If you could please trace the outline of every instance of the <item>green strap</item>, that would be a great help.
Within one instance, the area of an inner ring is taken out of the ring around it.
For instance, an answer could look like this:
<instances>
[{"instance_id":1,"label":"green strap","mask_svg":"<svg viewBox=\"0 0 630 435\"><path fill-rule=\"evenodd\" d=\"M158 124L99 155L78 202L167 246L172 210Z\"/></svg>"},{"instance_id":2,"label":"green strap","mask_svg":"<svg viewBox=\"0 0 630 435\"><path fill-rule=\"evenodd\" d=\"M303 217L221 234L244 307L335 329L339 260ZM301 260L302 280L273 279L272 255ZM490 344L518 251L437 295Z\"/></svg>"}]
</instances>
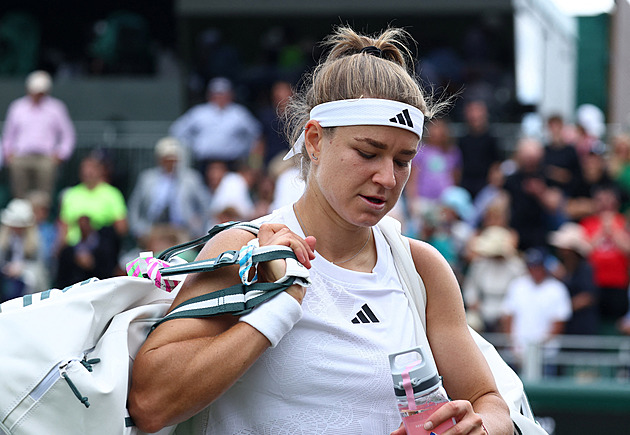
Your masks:
<instances>
[{"instance_id":1,"label":"green strap","mask_svg":"<svg viewBox=\"0 0 630 435\"><path fill-rule=\"evenodd\" d=\"M218 224L211 228L206 235L200 237L191 241L174 246L163 251L158 257L159 260L169 261L177 255L188 250L192 249L205 243L219 233L226 229L233 227L243 229L257 235L259 229L258 225L248 222L231 221L224 223Z\"/></svg>"},{"instance_id":2,"label":"green strap","mask_svg":"<svg viewBox=\"0 0 630 435\"><path fill-rule=\"evenodd\" d=\"M183 302L176 307L166 316L152 327L151 330L168 320L186 318L195 318L210 317L223 314L243 315L248 313L257 306L289 288L295 281L296 277L292 277L282 283L254 283L249 285L239 284L193 298Z\"/></svg>"},{"instance_id":3,"label":"green strap","mask_svg":"<svg viewBox=\"0 0 630 435\"><path fill-rule=\"evenodd\" d=\"M242 315L249 312L257 306L289 288L295 283L296 277L292 276L280 283L258 282L247 284L241 283L187 300L176 307L166 316L152 327L151 331L168 320L184 318L198 318L209 317L224 314ZM213 271L226 266L239 264L239 251L229 250L212 259L202 260L160 269L162 276L168 276ZM254 223L229 222L214 226L205 236L187 243L175 246L163 252L158 258L166 261L179 253L206 242L215 235L228 228L240 228L251 232L256 235L259 227ZM251 260L254 264L279 259L296 258L295 254L289 247L264 247L255 250Z\"/></svg>"}]
</instances>

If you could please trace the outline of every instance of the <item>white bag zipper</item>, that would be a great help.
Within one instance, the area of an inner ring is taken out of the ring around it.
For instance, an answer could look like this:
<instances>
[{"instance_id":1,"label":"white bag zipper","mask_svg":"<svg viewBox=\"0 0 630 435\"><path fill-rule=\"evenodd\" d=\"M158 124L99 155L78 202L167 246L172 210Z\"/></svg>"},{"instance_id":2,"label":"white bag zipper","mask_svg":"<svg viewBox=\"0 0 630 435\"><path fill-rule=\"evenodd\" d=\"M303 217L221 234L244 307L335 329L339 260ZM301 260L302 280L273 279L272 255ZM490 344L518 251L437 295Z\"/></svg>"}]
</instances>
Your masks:
<instances>
[{"instance_id":1,"label":"white bag zipper","mask_svg":"<svg viewBox=\"0 0 630 435\"><path fill-rule=\"evenodd\" d=\"M47 392L60 377L59 369L61 365L61 362L58 362L50 371L31 392L29 395L32 399L36 401L40 400L43 395Z\"/></svg>"},{"instance_id":2,"label":"white bag zipper","mask_svg":"<svg viewBox=\"0 0 630 435\"><path fill-rule=\"evenodd\" d=\"M37 386L33 389L29 395L33 400L37 401L41 399L59 379L63 379L67 382L68 386L79 401L87 408L90 406L88 398L83 396L71 380L67 373L67 369L70 364L79 363L84 366L85 370L92 371L92 365L101 362L99 358L87 360L85 354L80 358L73 358L56 364Z\"/></svg>"}]
</instances>

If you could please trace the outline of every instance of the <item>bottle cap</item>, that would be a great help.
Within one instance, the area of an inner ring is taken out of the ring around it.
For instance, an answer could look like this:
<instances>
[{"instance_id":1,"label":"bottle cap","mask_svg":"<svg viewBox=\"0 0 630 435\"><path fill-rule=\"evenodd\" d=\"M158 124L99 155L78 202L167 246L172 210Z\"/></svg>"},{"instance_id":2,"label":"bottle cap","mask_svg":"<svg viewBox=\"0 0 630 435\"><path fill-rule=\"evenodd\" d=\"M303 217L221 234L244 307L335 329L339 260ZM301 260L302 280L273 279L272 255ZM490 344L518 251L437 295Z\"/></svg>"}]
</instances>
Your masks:
<instances>
[{"instance_id":1,"label":"bottle cap","mask_svg":"<svg viewBox=\"0 0 630 435\"><path fill-rule=\"evenodd\" d=\"M413 348L388 355L394 386L396 396L406 396L403 377L408 375L413 391L414 395L421 394L430 390L440 383L440 378L438 374L437 369L430 359L425 356L422 346Z\"/></svg>"}]
</instances>

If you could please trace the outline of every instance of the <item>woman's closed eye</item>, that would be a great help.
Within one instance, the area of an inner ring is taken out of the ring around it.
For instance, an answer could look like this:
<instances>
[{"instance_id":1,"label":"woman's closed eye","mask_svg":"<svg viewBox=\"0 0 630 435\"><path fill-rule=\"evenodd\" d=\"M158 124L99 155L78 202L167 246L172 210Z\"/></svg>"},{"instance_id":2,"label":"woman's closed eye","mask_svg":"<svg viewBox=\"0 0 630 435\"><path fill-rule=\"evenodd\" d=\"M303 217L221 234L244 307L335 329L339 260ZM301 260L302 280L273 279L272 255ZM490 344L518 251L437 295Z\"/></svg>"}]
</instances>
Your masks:
<instances>
[{"instance_id":1,"label":"woman's closed eye","mask_svg":"<svg viewBox=\"0 0 630 435\"><path fill-rule=\"evenodd\" d=\"M396 160L394 161L396 165L402 168L407 167L409 167L411 164L411 160Z\"/></svg>"},{"instance_id":2,"label":"woman's closed eye","mask_svg":"<svg viewBox=\"0 0 630 435\"><path fill-rule=\"evenodd\" d=\"M411 162L411 160L403 160L395 159L394 162L398 167L404 168L410 166ZM375 155L377 154L367 153L360 150L357 150L357 153L363 158L367 160L371 159L377 156Z\"/></svg>"},{"instance_id":3,"label":"woman's closed eye","mask_svg":"<svg viewBox=\"0 0 630 435\"><path fill-rule=\"evenodd\" d=\"M360 150L357 150L357 152L362 158L366 159L370 159L376 156L375 155L375 154L366 153Z\"/></svg>"}]
</instances>

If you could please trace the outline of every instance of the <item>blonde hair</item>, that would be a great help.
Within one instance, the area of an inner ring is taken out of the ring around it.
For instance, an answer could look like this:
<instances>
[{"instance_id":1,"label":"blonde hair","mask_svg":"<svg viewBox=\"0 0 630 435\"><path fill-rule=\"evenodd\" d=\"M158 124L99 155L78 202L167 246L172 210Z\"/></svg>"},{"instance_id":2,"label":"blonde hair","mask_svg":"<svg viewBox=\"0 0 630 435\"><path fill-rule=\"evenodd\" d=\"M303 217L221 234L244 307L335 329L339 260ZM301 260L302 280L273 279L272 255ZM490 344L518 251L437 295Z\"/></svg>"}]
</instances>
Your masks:
<instances>
[{"instance_id":1,"label":"blonde hair","mask_svg":"<svg viewBox=\"0 0 630 435\"><path fill-rule=\"evenodd\" d=\"M306 75L303 80L302 89L294 94L285 110L285 128L289 144L295 143L309 119L310 110L320 104L337 100L361 98L380 98L403 102L420 109L427 118L432 118L449 102L433 103L424 95L419 81L414 72L413 57L407 45L412 39L407 31L397 28L389 28L377 35L371 36L359 34L349 27L340 26L321 43L328 51L312 73ZM303 149L301 157L302 177L306 178L310 167L310 160ZM372 45L380 50L380 56L361 50ZM332 127L324 130L331 131Z\"/></svg>"}]
</instances>

